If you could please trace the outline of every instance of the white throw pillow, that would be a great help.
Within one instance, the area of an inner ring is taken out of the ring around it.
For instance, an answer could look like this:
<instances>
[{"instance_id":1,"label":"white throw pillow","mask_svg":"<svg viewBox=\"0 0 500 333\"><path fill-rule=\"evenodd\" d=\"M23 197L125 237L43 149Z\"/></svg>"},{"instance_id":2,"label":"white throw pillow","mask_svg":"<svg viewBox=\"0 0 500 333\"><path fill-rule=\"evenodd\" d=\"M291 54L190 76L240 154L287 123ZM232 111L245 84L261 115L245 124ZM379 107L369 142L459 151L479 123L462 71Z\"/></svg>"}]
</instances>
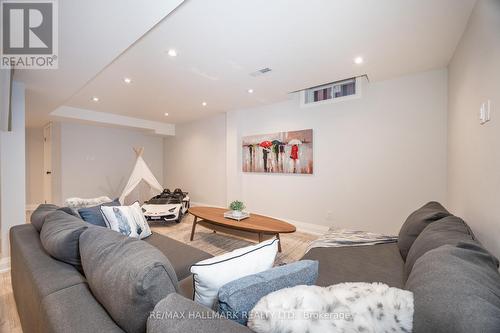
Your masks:
<instances>
[{"instance_id":1,"label":"white throw pillow","mask_svg":"<svg viewBox=\"0 0 500 333\"><path fill-rule=\"evenodd\" d=\"M191 271L194 275L195 293L194 301L206 306L212 308L217 298L219 288L227 283L245 276L261 272L272 268L274 263L278 248L278 239L274 238L258 244L235 250L225 254L201 261L191 266Z\"/></svg>"},{"instance_id":2,"label":"white throw pillow","mask_svg":"<svg viewBox=\"0 0 500 333\"><path fill-rule=\"evenodd\" d=\"M151 235L151 231L138 202L137 202L129 206L101 206L101 211L108 228L127 236L141 239Z\"/></svg>"}]
</instances>

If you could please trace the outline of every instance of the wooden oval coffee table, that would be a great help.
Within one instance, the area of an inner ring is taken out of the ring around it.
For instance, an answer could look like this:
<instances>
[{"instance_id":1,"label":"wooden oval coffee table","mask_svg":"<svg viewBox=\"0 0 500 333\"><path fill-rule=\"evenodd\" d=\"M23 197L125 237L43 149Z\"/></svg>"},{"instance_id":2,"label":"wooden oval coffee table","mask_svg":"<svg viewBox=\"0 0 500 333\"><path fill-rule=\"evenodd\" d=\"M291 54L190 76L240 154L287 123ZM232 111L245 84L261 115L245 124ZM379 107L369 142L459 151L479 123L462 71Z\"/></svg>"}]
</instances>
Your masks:
<instances>
[{"instance_id":1,"label":"wooden oval coffee table","mask_svg":"<svg viewBox=\"0 0 500 333\"><path fill-rule=\"evenodd\" d=\"M261 242L264 235L275 235L279 240L279 233L292 233L296 231L295 226L286 222L276 219L256 214L250 214L250 217L240 221L238 221L224 217L224 213L227 209L208 207L189 207L189 213L193 215L194 218L190 240L192 241L195 233L196 225L199 224L210 229L214 229L214 227L222 227L226 229L229 229L248 232L257 234L259 242ZM281 252L281 241L278 245L279 252Z\"/></svg>"}]
</instances>

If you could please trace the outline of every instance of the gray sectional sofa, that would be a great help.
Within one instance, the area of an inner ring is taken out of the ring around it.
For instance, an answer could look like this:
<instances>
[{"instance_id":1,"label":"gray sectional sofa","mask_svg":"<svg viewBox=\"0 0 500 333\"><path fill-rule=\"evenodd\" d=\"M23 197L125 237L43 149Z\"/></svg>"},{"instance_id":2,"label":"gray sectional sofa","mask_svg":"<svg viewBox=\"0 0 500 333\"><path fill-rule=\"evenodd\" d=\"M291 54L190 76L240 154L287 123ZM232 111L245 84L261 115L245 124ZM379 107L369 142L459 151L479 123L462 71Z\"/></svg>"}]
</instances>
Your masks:
<instances>
[{"instance_id":1,"label":"gray sectional sofa","mask_svg":"<svg viewBox=\"0 0 500 333\"><path fill-rule=\"evenodd\" d=\"M211 255L156 233L143 241L132 240L104 228L91 226L55 206L43 205L32 215L32 223L11 228L12 278L14 294L24 332L164 332L251 333L250 329L235 322L221 318L208 309L192 301L192 279L189 272L190 265ZM411 290L415 299L414 332L500 332L500 278L497 259L482 247L464 221L448 213L440 204L431 202L411 214L401 229L398 243L340 248L316 248L309 251L303 259L319 260L318 285L325 286L346 281L383 282L391 286ZM138 280L141 288L160 281L152 293L137 296Z\"/></svg>"}]
</instances>

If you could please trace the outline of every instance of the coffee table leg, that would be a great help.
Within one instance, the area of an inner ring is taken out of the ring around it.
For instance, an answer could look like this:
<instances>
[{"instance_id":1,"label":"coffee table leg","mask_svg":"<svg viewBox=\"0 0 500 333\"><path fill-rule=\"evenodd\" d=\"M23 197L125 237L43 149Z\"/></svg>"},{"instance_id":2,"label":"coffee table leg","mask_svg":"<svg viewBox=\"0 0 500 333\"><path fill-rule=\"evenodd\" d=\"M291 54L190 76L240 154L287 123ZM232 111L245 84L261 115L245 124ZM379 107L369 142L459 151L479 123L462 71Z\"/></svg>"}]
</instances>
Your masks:
<instances>
[{"instance_id":1,"label":"coffee table leg","mask_svg":"<svg viewBox=\"0 0 500 333\"><path fill-rule=\"evenodd\" d=\"M262 242L262 234L260 233L258 233L258 241L259 243Z\"/></svg>"},{"instance_id":2,"label":"coffee table leg","mask_svg":"<svg viewBox=\"0 0 500 333\"><path fill-rule=\"evenodd\" d=\"M193 223L192 228L190 239L190 241L193 241L194 234L197 222L197 218L198 219L195 215Z\"/></svg>"},{"instance_id":3,"label":"coffee table leg","mask_svg":"<svg viewBox=\"0 0 500 333\"><path fill-rule=\"evenodd\" d=\"M281 242L279 233L277 233L276 236L279 242L278 243L278 252L282 253L280 252L282 252Z\"/></svg>"}]
</instances>

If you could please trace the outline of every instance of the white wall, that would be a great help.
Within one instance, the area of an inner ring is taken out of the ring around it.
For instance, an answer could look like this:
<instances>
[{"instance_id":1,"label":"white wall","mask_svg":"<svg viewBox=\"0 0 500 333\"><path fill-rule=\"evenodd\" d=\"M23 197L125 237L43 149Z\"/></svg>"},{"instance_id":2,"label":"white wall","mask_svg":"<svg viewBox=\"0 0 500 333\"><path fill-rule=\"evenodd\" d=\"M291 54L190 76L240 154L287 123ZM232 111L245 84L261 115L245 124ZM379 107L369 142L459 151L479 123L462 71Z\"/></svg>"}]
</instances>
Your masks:
<instances>
[{"instance_id":1,"label":"white wall","mask_svg":"<svg viewBox=\"0 0 500 333\"><path fill-rule=\"evenodd\" d=\"M94 197L104 195L114 198L120 195L132 171L136 158L132 148L141 146L145 148L144 159L159 182L163 183L163 138L135 130L74 123L60 123L60 200L75 196L82 197Z\"/></svg>"},{"instance_id":2,"label":"white wall","mask_svg":"<svg viewBox=\"0 0 500 333\"><path fill-rule=\"evenodd\" d=\"M14 81L12 93L12 131L8 132L0 131L0 221L1 241L0 270L5 269L3 259L9 257L9 249L8 234L11 227L25 222L25 91L24 84Z\"/></svg>"},{"instance_id":3,"label":"white wall","mask_svg":"<svg viewBox=\"0 0 500 333\"><path fill-rule=\"evenodd\" d=\"M0 69L0 131L4 130L5 132L8 128L9 118L9 106L10 94L11 74L11 70L5 69Z\"/></svg>"},{"instance_id":4,"label":"white wall","mask_svg":"<svg viewBox=\"0 0 500 333\"><path fill-rule=\"evenodd\" d=\"M471 16L466 30L449 66L449 132L448 202L452 211L466 220L482 243L496 255L500 256L500 135L500 0L479 0ZM489 99L492 103L492 121L484 125L479 125L478 114L481 103Z\"/></svg>"},{"instance_id":5,"label":"white wall","mask_svg":"<svg viewBox=\"0 0 500 333\"><path fill-rule=\"evenodd\" d=\"M445 69L366 85L361 99L310 108L300 108L297 99L256 109L232 112L227 116L228 139L228 200L242 199L253 211L300 222L328 226L335 226L394 233L398 231L408 214L422 204L430 200L444 201L446 188L446 138L447 74ZM277 175L246 173L241 172L241 136L309 128L314 129L314 175Z\"/></svg>"},{"instance_id":6,"label":"white wall","mask_svg":"<svg viewBox=\"0 0 500 333\"><path fill-rule=\"evenodd\" d=\"M190 193L190 197L193 202L219 206L225 206L226 202L226 139L225 114L220 114L189 123L176 125L176 137L165 137L165 185L171 189L178 187Z\"/></svg>"},{"instance_id":7,"label":"white wall","mask_svg":"<svg viewBox=\"0 0 500 333\"><path fill-rule=\"evenodd\" d=\"M235 199L242 199L251 211L289 220L303 228L302 222L310 224L306 229L318 231L332 225L384 232L397 232L409 213L428 200L438 200L446 204L446 139L447 73L445 69L381 82L368 84L361 99L310 108L300 108L297 98L285 102L248 110L228 112L225 118L221 115L178 126L176 138L166 139L165 162L166 185L180 186L191 192L194 201L222 206ZM314 129L314 175L277 175L242 173L241 168L241 136L310 128ZM220 188L226 184L226 192Z\"/></svg>"},{"instance_id":8,"label":"white wall","mask_svg":"<svg viewBox=\"0 0 500 333\"><path fill-rule=\"evenodd\" d=\"M44 202L43 175L43 128L26 128L26 201L27 205L36 205Z\"/></svg>"}]
</instances>

